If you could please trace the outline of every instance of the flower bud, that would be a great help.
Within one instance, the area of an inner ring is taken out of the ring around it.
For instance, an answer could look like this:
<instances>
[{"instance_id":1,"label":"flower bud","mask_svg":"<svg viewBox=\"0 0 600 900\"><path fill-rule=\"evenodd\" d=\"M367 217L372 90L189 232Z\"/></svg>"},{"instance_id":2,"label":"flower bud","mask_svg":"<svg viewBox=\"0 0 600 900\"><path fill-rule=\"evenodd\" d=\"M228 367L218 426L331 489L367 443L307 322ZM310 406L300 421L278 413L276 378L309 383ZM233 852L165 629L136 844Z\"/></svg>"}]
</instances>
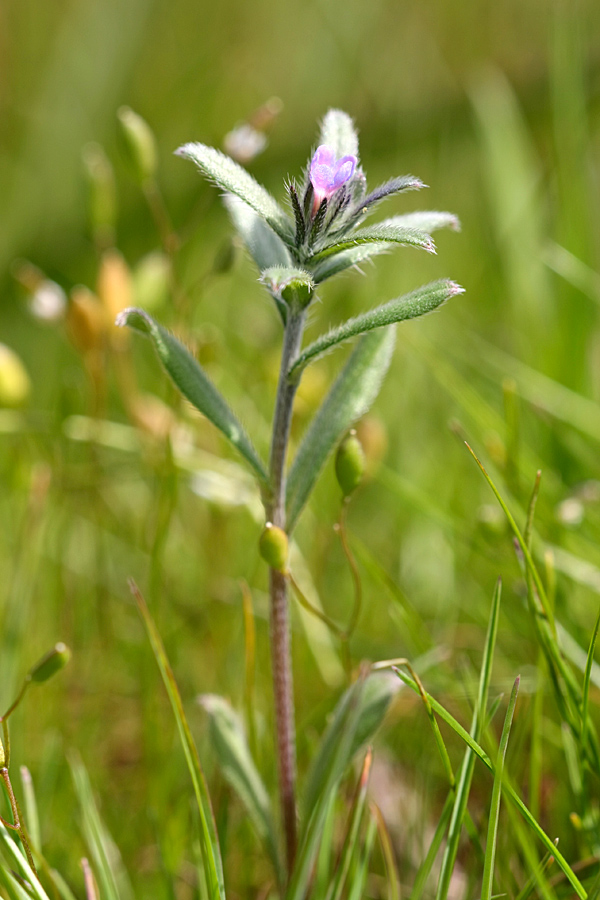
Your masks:
<instances>
[{"instance_id":1,"label":"flower bud","mask_svg":"<svg viewBox=\"0 0 600 900\"><path fill-rule=\"evenodd\" d=\"M121 107L117 113L129 158L138 179L142 183L154 177L157 167L157 152L154 134L150 127L144 119L128 107Z\"/></svg>"},{"instance_id":2,"label":"flower bud","mask_svg":"<svg viewBox=\"0 0 600 900\"><path fill-rule=\"evenodd\" d=\"M262 557L272 569L283 573L287 572L288 564L289 544L287 535L282 529L269 522L267 522L259 540L259 550Z\"/></svg>"},{"instance_id":3,"label":"flower bud","mask_svg":"<svg viewBox=\"0 0 600 900\"><path fill-rule=\"evenodd\" d=\"M351 495L361 482L365 468L365 455L361 444L354 429L343 439L337 450L335 461L335 468L336 476L344 497Z\"/></svg>"},{"instance_id":4,"label":"flower bud","mask_svg":"<svg viewBox=\"0 0 600 900\"><path fill-rule=\"evenodd\" d=\"M64 668L69 661L71 656L71 651L64 643L59 642L34 665L29 671L27 678L33 682L40 683L47 681L63 668Z\"/></svg>"},{"instance_id":5,"label":"flower bud","mask_svg":"<svg viewBox=\"0 0 600 900\"><path fill-rule=\"evenodd\" d=\"M103 148L99 144L91 143L84 147L82 154L83 163L89 186L89 216L92 233L96 241L102 246L107 246L113 243L117 209L117 198L114 172L111 164Z\"/></svg>"},{"instance_id":6,"label":"flower bud","mask_svg":"<svg viewBox=\"0 0 600 900\"><path fill-rule=\"evenodd\" d=\"M19 356L10 348L4 344L0 343L0 407L18 407L24 404L30 394L31 384L29 376Z\"/></svg>"}]
</instances>

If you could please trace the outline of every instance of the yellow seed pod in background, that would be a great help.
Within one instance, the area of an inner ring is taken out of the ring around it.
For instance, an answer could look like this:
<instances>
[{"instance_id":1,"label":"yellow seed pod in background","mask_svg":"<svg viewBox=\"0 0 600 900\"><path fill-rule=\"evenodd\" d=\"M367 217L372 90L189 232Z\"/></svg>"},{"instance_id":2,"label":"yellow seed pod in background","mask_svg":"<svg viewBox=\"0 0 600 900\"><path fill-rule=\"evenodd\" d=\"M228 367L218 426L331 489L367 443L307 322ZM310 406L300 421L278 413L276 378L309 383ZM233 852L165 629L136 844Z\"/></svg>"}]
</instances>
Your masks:
<instances>
[{"instance_id":1,"label":"yellow seed pod in background","mask_svg":"<svg viewBox=\"0 0 600 900\"><path fill-rule=\"evenodd\" d=\"M364 452L366 463L366 474L372 476L386 455L388 448L388 438L387 429L383 421L375 414L369 413L356 425L356 433Z\"/></svg>"},{"instance_id":2,"label":"yellow seed pod in background","mask_svg":"<svg viewBox=\"0 0 600 900\"><path fill-rule=\"evenodd\" d=\"M365 457L363 449L355 430L351 430L338 447L335 459L335 469L337 480L345 498L351 495L361 482L365 471Z\"/></svg>"},{"instance_id":3,"label":"yellow seed pod in background","mask_svg":"<svg viewBox=\"0 0 600 900\"><path fill-rule=\"evenodd\" d=\"M153 179L156 173L158 156L154 134L147 122L130 108L123 105L118 111L117 116L121 127L121 131L132 168L141 184Z\"/></svg>"},{"instance_id":4,"label":"yellow seed pod in background","mask_svg":"<svg viewBox=\"0 0 600 900\"><path fill-rule=\"evenodd\" d=\"M107 320L106 313L97 297L93 293L83 286L78 286L72 290L66 316L67 329L70 339L78 351L84 354L101 349L105 342L107 329Z\"/></svg>"},{"instance_id":5,"label":"yellow seed pod in background","mask_svg":"<svg viewBox=\"0 0 600 900\"><path fill-rule=\"evenodd\" d=\"M119 251L110 248L102 255L97 282L97 295L106 313L107 320L111 341L121 346L128 341L129 333L127 329L116 327L115 321L118 314L124 309L132 305L132 278L128 267L123 257Z\"/></svg>"},{"instance_id":6,"label":"yellow seed pod in background","mask_svg":"<svg viewBox=\"0 0 600 900\"><path fill-rule=\"evenodd\" d=\"M31 381L23 363L18 355L10 348L4 344L0 344L0 407L7 407L14 408L23 405L28 399L31 389Z\"/></svg>"},{"instance_id":7,"label":"yellow seed pod in background","mask_svg":"<svg viewBox=\"0 0 600 900\"><path fill-rule=\"evenodd\" d=\"M287 535L282 529L269 522L267 522L259 540L259 549L261 557L267 562L269 566L279 572L286 573L288 569L289 543Z\"/></svg>"}]
</instances>

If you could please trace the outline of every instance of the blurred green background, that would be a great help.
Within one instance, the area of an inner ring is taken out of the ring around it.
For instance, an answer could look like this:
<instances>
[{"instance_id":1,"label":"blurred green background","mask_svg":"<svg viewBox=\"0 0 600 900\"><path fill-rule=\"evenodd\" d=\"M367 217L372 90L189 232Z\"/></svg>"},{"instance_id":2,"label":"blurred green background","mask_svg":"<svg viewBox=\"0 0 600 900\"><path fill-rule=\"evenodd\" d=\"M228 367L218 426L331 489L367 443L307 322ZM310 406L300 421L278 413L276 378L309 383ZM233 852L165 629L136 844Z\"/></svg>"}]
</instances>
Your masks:
<instances>
[{"instance_id":1,"label":"blurred green background","mask_svg":"<svg viewBox=\"0 0 600 900\"><path fill-rule=\"evenodd\" d=\"M493 691L504 692L519 671L524 677L511 771L525 794L530 788L527 758L535 740L543 742L548 764L533 799L548 830L575 859L595 850L568 819L574 807L551 700L544 705L543 731L532 737L528 723L529 697L541 676L523 595L523 578L501 515L460 438L464 433L483 455L521 522L537 468L543 471L535 550L555 588L556 609L574 664L593 627L600 589L600 273L600 7L592 0L426 3L350 0L191 2L187 0L4 0L0 9L0 341L18 354L31 382L17 409L0 410L0 635L0 699L6 707L29 664L58 638L73 647L73 663L56 681L30 696L13 721L14 761L33 770L47 856L82 893L77 859L85 853L66 758L79 752L135 885L165 896L194 896L188 778L153 659L127 588L128 576L139 581L158 620L211 778L231 887L242 892L260 887L266 874L243 814L214 769L196 694L216 690L253 712L260 765L273 786L265 573L255 554L261 516L240 464L210 428L177 400L145 342L116 339L96 353L88 319L50 322L31 313L45 274L71 298L97 290L102 246L90 227L89 183L81 155L104 151L114 170L117 198L115 241L143 296L139 265L162 244L147 200L126 163L116 113L125 104L143 116L156 135L159 153L158 184L180 245L174 256L174 291L155 305L155 316L186 337L265 452L276 381L280 327L249 262L235 245L218 193L172 151L194 139L222 147L225 135L276 96L280 101L264 150L247 167L280 199L287 175L300 175L316 139L318 119L333 105L349 111L360 129L362 164L372 184L410 171L432 187L388 202L386 213L428 208L454 211L462 219L462 234L439 234L437 257L402 249L325 287L308 334L438 277L450 276L467 289L434 316L402 327L390 375L363 432L373 457L373 475L349 509L349 527L364 579L365 607L352 648L354 660L409 656L440 646L446 659L428 672L428 682L467 722L494 582L502 574L505 594ZM386 731L375 798L398 797L385 811L398 844L401 878L409 884L419 855L410 849L434 820L443 777L421 708L409 700L399 705ZM349 612L352 581L333 527L339 513L339 495L330 465L297 532L298 544L323 605L342 620ZM342 680L337 648L317 624L295 617L294 636L301 774ZM345 356L342 350L315 366L301 392L293 431L297 439ZM258 635L254 695L246 680L242 581L251 588ZM134 373L141 392L134 410L125 390ZM174 405L180 426L166 422L160 402ZM110 272L128 287L119 261ZM490 786L480 772L482 798Z\"/></svg>"}]
</instances>

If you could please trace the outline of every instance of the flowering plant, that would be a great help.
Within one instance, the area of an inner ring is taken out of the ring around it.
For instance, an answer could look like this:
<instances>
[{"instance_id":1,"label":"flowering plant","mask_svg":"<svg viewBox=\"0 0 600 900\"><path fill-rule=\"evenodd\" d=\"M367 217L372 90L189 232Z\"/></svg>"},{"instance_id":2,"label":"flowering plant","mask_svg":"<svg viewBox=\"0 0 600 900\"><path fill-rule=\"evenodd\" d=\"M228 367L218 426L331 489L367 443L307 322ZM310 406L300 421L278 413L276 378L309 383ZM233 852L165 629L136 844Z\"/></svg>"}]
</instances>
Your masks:
<instances>
[{"instance_id":1,"label":"flowering plant","mask_svg":"<svg viewBox=\"0 0 600 900\"><path fill-rule=\"evenodd\" d=\"M307 779L302 806L300 841L297 832L294 717L288 599L289 574L287 541L331 451L342 442L350 428L372 405L389 365L394 343L394 324L430 312L463 289L450 280L436 281L374 308L329 330L307 346L302 344L307 311L323 281L399 244L413 246L435 253L431 232L443 226L458 228L457 218L448 212L417 212L395 216L368 227L361 223L380 201L395 194L425 186L413 176L396 177L370 191L359 161L358 140L351 118L335 109L324 117L319 144L300 184L292 180L287 184L292 216L247 171L219 151L200 143L185 144L176 153L195 162L201 172L225 193L225 202L234 224L259 269L261 280L274 301L283 325L283 345L268 465L263 459L223 397L188 350L142 309L128 308L119 315L118 324L131 326L150 337L164 366L183 395L220 429L250 466L261 489L267 525L260 542L261 553L270 566L271 642L280 797L287 855L283 865L265 791L233 712L221 698L213 698L208 707L223 746L229 747L229 773L267 846L280 886L287 884L289 898L303 897L318 847L332 793L351 759L372 734L382 718L393 693L388 681L365 671L342 697ZM290 468L286 464L294 398L305 368L331 349L355 337L359 341L321 405L298 448ZM222 893L222 867L209 815L204 822L204 859L214 876L217 894ZM353 449L337 470L347 473L361 456ZM352 486L357 482L355 471L343 476Z\"/></svg>"}]
</instances>

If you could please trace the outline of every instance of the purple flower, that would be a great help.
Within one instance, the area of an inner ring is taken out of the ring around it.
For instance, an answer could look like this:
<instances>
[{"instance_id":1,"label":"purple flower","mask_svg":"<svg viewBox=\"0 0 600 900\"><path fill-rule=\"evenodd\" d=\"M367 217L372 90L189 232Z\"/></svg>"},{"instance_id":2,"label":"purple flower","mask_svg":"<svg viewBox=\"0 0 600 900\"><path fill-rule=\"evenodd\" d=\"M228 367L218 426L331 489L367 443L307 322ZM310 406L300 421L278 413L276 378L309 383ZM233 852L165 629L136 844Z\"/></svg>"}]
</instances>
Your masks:
<instances>
[{"instance_id":1,"label":"purple flower","mask_svg":"<svg viewBox=\"0 0 600 900\"><path fill-rule=\"evenodd\" d=\"M334 150L327 145L322 145L317 148L310 165L310 178L314 191L313 215L317 210L324 198L328 199L344 184L351 179L354 174L357 162L357 158L353 155L348 155L336 160Z\"/></svg>"}]
</instances>

